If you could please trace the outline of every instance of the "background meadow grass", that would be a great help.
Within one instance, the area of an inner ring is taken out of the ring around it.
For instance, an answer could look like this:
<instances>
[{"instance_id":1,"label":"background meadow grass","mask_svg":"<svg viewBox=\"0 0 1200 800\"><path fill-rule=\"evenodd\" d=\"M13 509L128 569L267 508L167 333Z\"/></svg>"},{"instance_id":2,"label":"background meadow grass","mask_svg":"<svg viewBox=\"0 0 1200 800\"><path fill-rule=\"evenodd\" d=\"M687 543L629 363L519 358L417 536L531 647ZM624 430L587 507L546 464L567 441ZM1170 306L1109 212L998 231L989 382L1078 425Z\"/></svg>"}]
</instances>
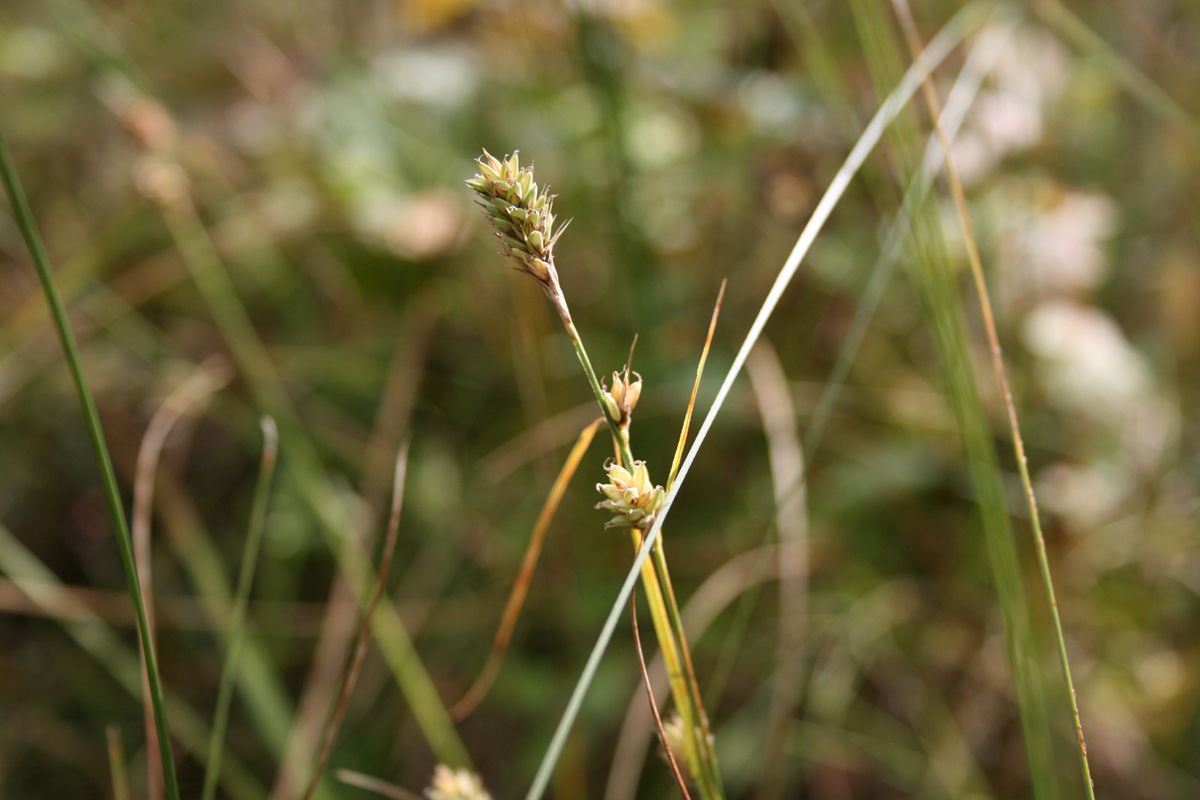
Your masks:
<instances>
[{"instance_id":1,"label":"background meadow grass","mask_svg":"<svg viewBox=\"0 0 1200 800\"><path fill-rule=\"evenodd\" d=\"M252 624L232 705L223 791L238 799L268 796L291 740L319 729L355 621L350 592L337 586L335 550L352 575L382 538L397 447L412 439L391 593L424 670L394 637L368 656L331 761L420 791L438 760L463 748L497 798L524 793L630 561L629 541L593 509L608 443L594 443L558 510L511 651L487 700L454 734L438 728L435 695L453 704L481 670L532 526L566 452L595 413L569 345L538 288L503 264L463 183L481 146L533 160L572 225L555 250L565 293L598 371L620 368L637 333L635 367L646 380L632 435L657 481L666 476L718 285L730 280L698 407L705 409L805 220L908 59L891 4L594 2L156 3L13 0L0 9L0 117L64 293L127 502L143 435L165 398L200 372L229 374L167 437L155 487L152 534L160 661L176 735L206 746L261 455L260 415L278 420L280 460L248 615ZM1011 528L1027 603L1031 628L1022 651L1041 677L1052 733L1042 749L1037 797L1083 797L1026 515L950 198L940 181L906 243L816 448L805 449L806 505L778 518L764 419L792 419L804 439L931 127L917 103L851 186L765 330L785 380L759 361L754 384L740 379L674 506L664 537L681 601L706 584L715 619L692 643L730 796L1019 798L1032 794L984 525ZM1099 796L1166 798L1200 794L1200 562L1197 547L1200 242L1196 241L1200 16L1183 4L1114 2L1012 6L993 66L955 142L1039 499ZM145 753L133 620L85 429L27 254L6 207L0 231L0 796L110 797L105 728L117 726L136 796L144 796ZM656 797L674 790L664 762L613 748L640 680L627 623L618 630L552 783L555 797ZM807 578L781 614L773 557L746 556L799 524L807 541ZM913 7L927 42L958 6L930 1ZM204 768L190 756L179 760L182 795L199 797ZM769 741L780 747L786 770L773 788L760 780ZM801 650L781 653L776 642L796 633L796 602L804 604ZM778 726L777 675L798 688ZM967 50L937 71L943 100ZM1011 514L979 513L987 484ZM327 797L371 796L329 781ZM994 450L1001 471L977 472Z\"/></svg>"}]
</instances>

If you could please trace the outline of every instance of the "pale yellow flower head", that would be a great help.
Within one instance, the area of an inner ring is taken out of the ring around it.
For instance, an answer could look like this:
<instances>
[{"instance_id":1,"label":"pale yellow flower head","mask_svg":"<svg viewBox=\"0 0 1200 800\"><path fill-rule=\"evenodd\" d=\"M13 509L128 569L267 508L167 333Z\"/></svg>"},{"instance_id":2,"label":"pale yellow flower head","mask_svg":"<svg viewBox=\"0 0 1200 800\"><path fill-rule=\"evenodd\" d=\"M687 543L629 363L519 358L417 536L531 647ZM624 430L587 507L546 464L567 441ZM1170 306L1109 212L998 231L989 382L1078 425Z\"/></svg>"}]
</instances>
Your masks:
<instances>
[{"instance_id":1,"label":"pale yellow flower head","mask_svg":"<svg viewBox=\"0 0 1200 800\"><path fill-rule=\"evenodd\" d=\"M429 787L423 793L428 800L493 800L485 789L479 776L465 769L454 770L443 764L435 766L435 771Z\"/></svg>"},{"instance_id":2,"label":"pale yellow flower head","mask_svg":"<svg viewBox=\"0 0 1200 800\"><path fill-rule=\"evenodd\" d=\"M607 465L609 484L597 483L597 489L606 497L595 507L617 513L606 526L627 526L648 527L665 500L665 494L661 486L655 486L650 479L644 462L634 462L632 473L616 463Z\"/></svg>"}]
</instances>

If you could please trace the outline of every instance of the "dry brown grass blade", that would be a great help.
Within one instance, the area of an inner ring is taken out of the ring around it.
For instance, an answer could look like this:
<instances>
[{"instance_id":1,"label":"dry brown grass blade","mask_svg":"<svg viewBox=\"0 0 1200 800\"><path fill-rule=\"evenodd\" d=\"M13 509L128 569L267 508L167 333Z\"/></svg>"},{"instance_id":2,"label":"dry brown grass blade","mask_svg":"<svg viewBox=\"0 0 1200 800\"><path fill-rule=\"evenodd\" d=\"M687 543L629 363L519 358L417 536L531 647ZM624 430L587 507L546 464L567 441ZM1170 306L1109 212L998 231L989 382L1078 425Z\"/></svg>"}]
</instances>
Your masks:
<instances>
[{"instance_id":1,"label":"dry brown grass blade","mask_svg":"<svg viewBox=\"0 0 1200 800\"><path fill-rule=\"evenodd\" d=\"M315 792L330 755L350 698L356 683L370 643L372 618L384 595L397 540L408 454L408 441L401 445L396 461L393 485L393 495L387 532L381 557L376 584L369 602L363 614L356 646L352 661L348 669L331 718L328 724L319 756L303 798L310 800Z\"/></svg>"},{"instance_id":2,"label":"dry brown grass blade","mask_svg":"<svg viewBox=\"0 0 1200 800\"><path fill-rule=\"evenodd\" d=\"M425 800L422 796L396 785L362 773L346 769L341 769L336 772L336 779L348 785L364 789L394 800Z\"/></svg>"},{"instance_id":3,"label":"dry brown grass blade","mask_svg":"<svg viewBox=\"0 0 1200 800\"><path fill-rule=\"evenodd\" d=\"M769 800L782 796L787 778L783 750L793 711L800 702L803 677L803 650L806 631L807 569L807 517L804 457L796 425L796 414L786 376L773 348L764 337L750 353L746 367L762 419L775 493L779 567L782 578L779 583L779 636L777 644L777 661L766 735L763 748L763 770L758 789L758 800Z\"/></svg>"},{"instance_id":4,"label":"dry brown grass blade","mask_svg":"<svg viewBox=\"0 0 1200 800\"><path fill-rule=\"evenodd\" d=\"M1081 771L1088 800L1094 800L1094 789L1077 699L1070 668L1043 534L1023 441L995 324L990 298L965 197L965 193L951 154L951 145L941 120L941 107L930 76L926 73L922 87L944 157L947 179L961 224L966 251L979 302L993 368L1007 417L1035 541L1039 566L1057 641L1061 669L1073 716ZM918 64L924 59L922 44L907 0L893 0L913 58Z\"/></svg>"},{"instance_id":5,"label":"dry brown grass blade","mask_svg":"<svg viewBox=\"0 0 1200 800\"><path fill-rule=\"evenodd\" d=\"M636 586L630 596L630 606L633 637L649 705L664 751L678 785L685 800L691 800L683 777L668 741L655 696L646 663L640 637L637 618L636 597Z\"/></svg>"},{"instance_id":6,"label":"dry brown grass blade","mask_svg":"<svg viewBox=\"0 0 1200 800\"><path fill-rule=\"evenodd\" d=\"M665 489L669 492L679 469L687 439L695 402L707 357L712 341L720 311L727 282L723 278L710 322L705 344L703 348L680 436Z\"/></svg>"},{"instance_id":7,"label":"dry brown grass blade","mask_svg":"<svg viewBox=\"0 0 1200 800\"><path fill-rule=\"evenodd\" d=\"M582 431L553 485L536 523L517 578L509 597L485 667L479 677L462 698L450 708L449 713L454 721L460 721L471 714L486 694L498 673L531 581L549 524L568 485L599 427L606 421L602 418L598 418Z\"/></svg>"},{"instance_id":8,"label":"dry brown grass blade","mask_svg":"<svg viewBox=\"0 0 1200 800\"><path fill-rule=\"evenodd\" d=\"M218 360L205 366L169 395L154 415L140 444L135 478L131 530L138 579L144 599L151 640L146 646L155 647L155 620L151 565L150 525L155 477L160 456L167 437L176 423L197 404L229 383L232 378L232 370L226 362ZM162 764L157 759L149 758L147 764L148 796L151 800L160 800L164 791ZM153 752L158 750L158 739L152 705L147 701L144 708L144 722L148 748ZM144 695L149 698L149 684L143 659L142 678Z\"/></svg>"}]
</instances>

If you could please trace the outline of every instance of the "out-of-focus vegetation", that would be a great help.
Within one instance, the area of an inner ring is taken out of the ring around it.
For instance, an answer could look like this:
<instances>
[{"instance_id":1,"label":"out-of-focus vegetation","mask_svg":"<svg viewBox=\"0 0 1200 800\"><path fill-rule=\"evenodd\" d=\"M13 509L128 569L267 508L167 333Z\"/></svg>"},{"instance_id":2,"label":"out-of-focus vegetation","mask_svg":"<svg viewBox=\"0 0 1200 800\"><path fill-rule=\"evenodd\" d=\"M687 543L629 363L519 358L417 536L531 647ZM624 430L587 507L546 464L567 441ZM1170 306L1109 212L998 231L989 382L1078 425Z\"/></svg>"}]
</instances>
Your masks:
<instances>
[{"instance_id":1,"label":"out-of-focus vegetation","mask_svg":"<svg viewBox=\"0 0 1200 800\"><path fill-rule=\"evenodd\" d=\"M564 290L598 371L620 369L637 334L636 368L645 382L632 434L655 479L665 480L719 282L730 279L698 407L705 409L800 229L908 57L891 3L452 0L160 3L125 0L8 0L0 10L0 118L51 255L128 499L146 429L169 395L190 405L164 441L150 517L158 645L185 797L197 796L262 445L258 418L268 412L280 425L280 465L249 610L252 627L232 705L223 791L240 798L298 796L353 636L356 611L332 555L352 536L373 553L386 521L395 452L412 440L391 595L432 685L423 694L400 645L368 654L330 763L417 790L462 747L496 798L523 795L631 560L629 540L593 508L610 445L598 435L557 511L511 650L487 699L455 729L438 729L437 706L454 704L481 671L536 517L572 442L597 413L568 342L537 286L504 264L465 186L481 148L533 160L571 226L554 251ZM803 440L911 176L902 136L886 140L853 184L764 332L783 374L764 352L736 387L674 506L664 536L680 601L697 596L692 644L729 796L1020 798L1031 794L1006 640L957 405L943 383L944 350L921 282L923 251L907 247L865 335L817 449L804 452L805 502L777 502L768 449ZM972 47L994 47L986 78L953 145L980 244L1039 501L1099 796L1183 799L1200 795L1200 428L1200 12L1186 4L1128 0L1061 6L1050 0L1010 7L937 70L943 97ZM27 253L5 205L0 235L0 796L18 798L111 796L105 728L117 727L136 797L145 797L145 748L133 619L81 416ZM555 774L555 797L657 797L677 790L652 748L629 625L619 629ZM1053 733L1049 754L1061 798L1084 795L1002 402L994 385L953 207L940 181L927 210L957 272L967 323L964 336L1002 467ZM932 0L913 7L927 42L958 6ZM780 530L805 541L803 557L776 566ZM325 797L370 797L330 778ZM903 124L929 134L923 106Z\"/></svg>"}]
</instances>

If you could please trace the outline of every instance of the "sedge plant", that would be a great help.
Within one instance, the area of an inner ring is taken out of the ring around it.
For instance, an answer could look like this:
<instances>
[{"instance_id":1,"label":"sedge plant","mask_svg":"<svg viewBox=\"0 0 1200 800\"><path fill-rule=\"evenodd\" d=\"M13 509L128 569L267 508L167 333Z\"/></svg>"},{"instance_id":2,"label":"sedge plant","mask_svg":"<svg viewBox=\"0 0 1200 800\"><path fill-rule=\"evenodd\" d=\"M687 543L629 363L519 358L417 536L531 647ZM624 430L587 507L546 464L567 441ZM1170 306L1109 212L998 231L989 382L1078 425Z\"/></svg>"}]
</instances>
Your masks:
<instances>
[{"instance_id":1,"label":"sedge plant","mask_svg":"<svg viewBox=\"0 0 1200 800\"><path fill-rule=\"evenodd\" d=\"M486 152L477 161L480 172L467 182L495 229L505 255L511 259L517 269L538 282L559 315L612 436L616 457L606 462L607 482L596 484L604 499L596 506L613 514L606 527L625 527L629 531L635 550L639 550L667 496L662 486L652 483L646 462L635 460L629 439L632 414L641 392L642 382L627 362L623 371L613 373L611 387L606 387L599 379L573 321L560 284L552 250L567 225L555 226L552 194L535 184L532 167L521 168L517 152L501 160ZM701 700L670 579L661 536L654 541L652 557L643 563L641 577L656 635L667 671L678 720L670 727L679 735L668 738L680 744L687 775L703 800L720 800L724 796L711 733Z\"/></svg>"}]
</instances>

